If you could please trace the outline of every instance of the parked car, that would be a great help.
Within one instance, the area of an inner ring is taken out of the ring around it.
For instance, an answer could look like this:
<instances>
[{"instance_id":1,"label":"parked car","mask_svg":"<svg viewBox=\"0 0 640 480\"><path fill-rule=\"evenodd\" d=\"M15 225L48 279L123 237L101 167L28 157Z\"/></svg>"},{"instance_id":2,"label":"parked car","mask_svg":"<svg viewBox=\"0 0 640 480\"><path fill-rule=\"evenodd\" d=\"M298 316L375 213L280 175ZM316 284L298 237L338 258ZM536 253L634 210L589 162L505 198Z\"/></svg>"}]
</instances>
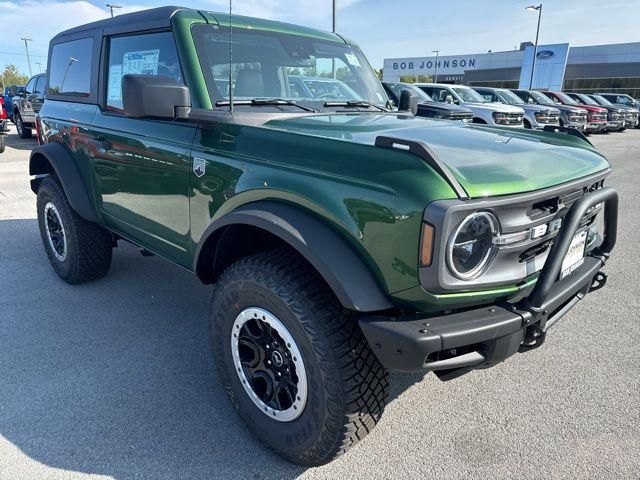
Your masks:
<instances>
[{"instance_id":1,"label":"parked car","mask_svg":"<svg viewBox=\"0 0 640 480\"><path fill-rule=\"evenodd\" d=\"M544 94L535 90L511 90L528 104L557 108L561 112L560 121L560 125L564 127L573 128L585 132L587 123L588 113L585 109L578 107L566 105L556 104Z\"/></svg>"},{"instance_id":2,"label":"parked car","mask_svg":"<svg viewBox=\"0 0 640 480\"><path fill-rule=\"evenodd\" d=\"M635 99L629 95L616 93L596 93L603 97L615 105L615 106L628 107L634 108L640 112L640 100ZM636 128L640 128L640 117L635 125Z\"/></svg>"},{"instance_id":3,"label":"parked car","mask_svg":"<svg viewBox=\"0 0 640 480\"><path fill-rule=\"evenodd\" d=\"M638 122L639 113L638 109L632 107L621 105L615 105L605 98L605 97L595 94L588 95L600 105L606 108L612 107L614 108L618 108L623 111L624 118L625 124L625 128L635 128Z\"/></svg>"},{"instance_id":4,"label":"parked car","mask_svg":"<svg viewBox=\"0 0 640 480\"><path fill-rule=\"evenodd\" d=\"M487 102L502 103L516 106L523 109L525 114L523 122L525 128L544 129L545 126L559 126L560 111L554 107L539 105L531 105L527 103L514 93L507 89L483 87L473 87L473 89L481 95Z\"/></svg>"},{"instance_id":5,"label":"parked car","mask_svg":"<svg viewBox=\"0 0 640 480\"><path fill-rule=\"evenodd\" d=\"M21 85L14 85L12 86L6 86L3 92L4 106L7 113L9 119L13 122L13 118L12 99L19 94L25 90L25 86Z\"/></svg>"},{"instance_id":6,"label":"parked car","mask_svg":"<svg viewBox=\"0 0 640 480\"><path fill-rule=\"evenodd\" d=\"M0 96L0 153L3 153L5 151L6 131L8 130L7 125L7 121L8 117L6 109L4 107L4 98Z\"/></svg>"},{"instance_id":7,"label":"parked car","mask_svg":"<svg viewBox=\"0 0 640 480\"><path fill-rule=\"evenodd\" d=\"M551 327L592 291L604 287L607 278L602 269L616 241L617 192L604 184L611 169L605 157L580 134L488 127L456 122L437 122L412 115L415 96L404 94L402 112L388 111L388 97L360 49L337 34L249 17L233 17L232 97L219 90L214 79L228 68L229 15L166 6L106 19L58 33L50 42L47 99L39 114L40 145L32 150L29 165L42 244L55 274L72 285L106 276L117 242L129 242L195 273L204 283L215 284L208 320L218 377L236 412L259 439L289 460L306 466L327 463L364 438L381 418L389 391L388 370L435 372L442 379L451 379L543 345ZM292 97L287 91L287 76L303 69L322 75L334 64L361 100ZM522 115L522 109L479 102L487 112ZM455 96L475 101L477 93L455 89ZM186 299L182 315L193 314ZM606 324L597 334L607 336Z\"/></svg>"},{"instance_id":8,"label":"parked car","mask_svg":"<svg viewBox=\"0 0 640 480\"><path fill-rule=\"evenodd\" d=\"M609 107L601 105L588 95L586 94L571 92L567 92L568 95L582 105L587 106L594 106L606 108L608 117L607 124L607 129L610 131L623 131L625 128L625 111L620 108L611 106Z\"/></svg>"},{"instance_id":9,"label":"parked car","mask_svg":"<svg viewBox=\"0 0 640 480\"><path fill-rule=\"evenodd\" d=\"M12 98L13 122L15 123L18 135L22 138L30 138L32 134L32 129L35 128L35 122L37 114L44 103L44 95L45 91L46 73L34 75L28 82L24 90L18 91L17 95Z\"/></svg>"},{"instance_id":10,"label":"parked car","mask_svg":"<svg viewBox=\"0 0 640 480\"><path fill-rule=\"evenodd\" d=\"M470 87L462 85L434 84L433 83L415 83L414 85L424 91L433 99L438 102L445 102L463 106L471 109L474 115L473 122L483 124L519 128L523 128L524 110L515 106L497 104L488 102Z\"/></svg>"},{"instance_id":11,"label":"parked car","mask_svg":"<svg viewBox=\"0 0 640 480\"><path fill-rule=\"evenodd\" d=\"M399 82L383 82L383 86L392 102L397 107L400 103L400 98L402 90L409 90L415 92L419 100L417 115L428 118L449 120L471 122L473 118L473 112L471 109L458 105L441 102L435 102L427 93L411 84Z\"/></svg>"},{"instance_id":12,"label":"parked car","mask_svg":"<svg viewBox=\"0 0 640 480\"><path fill-rule=\"evenodd\" d=\"M579 105L573 98L562 92L556 92L541 90L541 92L551 99L556 105L565 105L579 107L587 111L587 118L586 131L593 133L601 132L606 133L607 129L607 111L605 108L588 105Z\"/></svg>"}]
</instances>

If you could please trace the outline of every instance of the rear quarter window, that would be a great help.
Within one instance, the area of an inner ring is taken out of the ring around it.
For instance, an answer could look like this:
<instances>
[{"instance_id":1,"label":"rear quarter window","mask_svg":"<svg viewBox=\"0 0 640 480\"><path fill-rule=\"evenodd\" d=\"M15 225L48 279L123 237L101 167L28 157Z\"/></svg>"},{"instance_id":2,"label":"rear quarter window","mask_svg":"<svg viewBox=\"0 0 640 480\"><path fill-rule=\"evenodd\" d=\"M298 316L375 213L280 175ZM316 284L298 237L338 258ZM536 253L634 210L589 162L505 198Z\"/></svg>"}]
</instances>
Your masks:
<instances>
[{"instance_id":1,"label":"rear quarter window","mask_svg":"<svg viewBox=\"0 0 640 480\"><path fill-rule=\"evenodd\" d=\"M85 97L89 97L91 90L91 80L92 64L93 42L93 38L86 38L62 43L53 46L51 54L48 89L46 94L53 95L67 95Z\"/></svg>"}]
</instances>

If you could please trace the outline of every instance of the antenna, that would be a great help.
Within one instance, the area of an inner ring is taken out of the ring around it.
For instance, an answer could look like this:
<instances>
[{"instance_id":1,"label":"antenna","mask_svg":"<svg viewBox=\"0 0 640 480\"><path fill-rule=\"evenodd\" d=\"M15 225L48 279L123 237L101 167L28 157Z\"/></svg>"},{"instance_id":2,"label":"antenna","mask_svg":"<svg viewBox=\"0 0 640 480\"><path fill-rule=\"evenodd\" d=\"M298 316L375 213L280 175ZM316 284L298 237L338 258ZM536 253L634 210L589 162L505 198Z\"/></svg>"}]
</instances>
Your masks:
<instances>
[{"instance_id":1,"label":"antenna","mask_svg":"<svg viewBox=\"0 0 640 480\"><path fill-rule=\"evenodd\" d=\"M232 76L232 0L229 0L229 110L230 114L233 114L233 102L232 81L233 77Z\"/></svg>"}]
</instances>

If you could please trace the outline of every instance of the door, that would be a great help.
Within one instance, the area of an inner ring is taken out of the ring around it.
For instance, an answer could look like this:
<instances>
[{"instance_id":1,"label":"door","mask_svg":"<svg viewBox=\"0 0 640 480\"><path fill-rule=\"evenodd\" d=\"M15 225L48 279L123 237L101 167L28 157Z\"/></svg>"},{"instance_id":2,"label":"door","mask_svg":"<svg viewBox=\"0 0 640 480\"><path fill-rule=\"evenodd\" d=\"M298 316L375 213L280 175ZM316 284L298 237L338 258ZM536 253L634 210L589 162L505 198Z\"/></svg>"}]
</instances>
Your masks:
<instances>
[{"instance_id":1,"label":"door","mask_svg":"<svg viewBox=\"0 0 640 480\"><path fill-rule=\"evenodd\" d=\"M126 73L168 76L182 83L183 79L172 32L154 33L113 37L107 40L108 51L107 78L103 107L97 114L90 134L92 166L98 208L106 224L132 241L181 265L190 267L189 175L191 168L190 150L196 128L187 123L127 118L122 109L121 79Z\"/></svg>"},{"instance_id":2,"label":"door","mask_svg":"<svg viewBox=\"0 0 640 480\"><path fill-rule=\"evenodd\" d=\"M46 75L42 75L34 78L36 78L34 89L28 96L28 99L32 106L32 108L36 113L40 111L44 101L44 95L46 79Z\"/></svg>"}]
</instances>

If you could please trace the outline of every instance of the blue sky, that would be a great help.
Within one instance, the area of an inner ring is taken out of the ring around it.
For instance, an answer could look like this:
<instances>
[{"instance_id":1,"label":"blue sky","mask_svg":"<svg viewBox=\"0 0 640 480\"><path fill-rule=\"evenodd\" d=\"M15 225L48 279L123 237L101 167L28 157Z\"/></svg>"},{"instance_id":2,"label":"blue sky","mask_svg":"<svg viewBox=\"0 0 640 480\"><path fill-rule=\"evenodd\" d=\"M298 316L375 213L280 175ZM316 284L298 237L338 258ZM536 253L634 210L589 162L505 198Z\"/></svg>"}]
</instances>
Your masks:
<instances>
[{"instance_id":1,"label":"blue sky","mask_svg":"<svg viewBox=\"0 0 640 480\"><path fill-rule=\"evenodd\" d=\"M537 15L524 9L532 1L522 0L338 0L338 32L358 43L376 68L381 67L384 57L418 56L429 55L432 50L439 49L442 55L450 55L512 49L521 42L534 39ZM108 12L103 3L81 0L13 0L0 2L0 16L3 36L0 45L0 68L11 62L28 72L24 44L19 37L33 38L30 46L33 73L46 68L46 56L49 39L57 32L73 26L106 17ZM573 46L640 41L640 0L543 0L544 7L540 43L570 42ZM331 30L331 0L233 0L234 12L311 26ZM199 0L185 3L192 7L215 11L227 10L227 0ZM155 1L143 0L123 0L118 2L125 7L122 12L164 5Z\"/></svg>"}]
</instances>

